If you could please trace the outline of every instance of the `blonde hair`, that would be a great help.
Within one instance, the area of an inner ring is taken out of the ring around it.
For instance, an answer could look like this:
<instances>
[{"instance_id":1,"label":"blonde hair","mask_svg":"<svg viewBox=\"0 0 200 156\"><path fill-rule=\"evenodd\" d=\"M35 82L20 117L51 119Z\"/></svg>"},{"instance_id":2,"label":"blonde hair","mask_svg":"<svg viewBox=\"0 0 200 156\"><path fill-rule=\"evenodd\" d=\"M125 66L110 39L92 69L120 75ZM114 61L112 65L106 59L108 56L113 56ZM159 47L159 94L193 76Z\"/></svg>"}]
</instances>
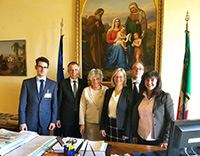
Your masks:
<instances>
[{"instance_id":1,"label":"blonde hair","mask_svg":"<svg viewBox=\"0 0 200 156\"><path fill-rule=\"evenodd\" d=\"M120 24L119 25L119 30L121 27L121 19L120 21L119 17L115 17L112 22L112 26L111 27L107 32L108 35L108 32L112 31L113 29L114 31L115 25L115 21L118 20L119 20Z\"/></svg>"},{"instance_id":2,"label":"blonde hair","mask_svg":"<svg viewBox=\"0 0 200 156\"><path fill-rule=\"evenodd\" d=\"M122 72L124 76L125 79L123 83L124 88L126 85L126 80L127 82L126 78L127 79L125 70L122 68L118 68L114 70L111 78L111 86L114 87L115 87L114 78L118 72Z\"/></svg>"}]
</instances>

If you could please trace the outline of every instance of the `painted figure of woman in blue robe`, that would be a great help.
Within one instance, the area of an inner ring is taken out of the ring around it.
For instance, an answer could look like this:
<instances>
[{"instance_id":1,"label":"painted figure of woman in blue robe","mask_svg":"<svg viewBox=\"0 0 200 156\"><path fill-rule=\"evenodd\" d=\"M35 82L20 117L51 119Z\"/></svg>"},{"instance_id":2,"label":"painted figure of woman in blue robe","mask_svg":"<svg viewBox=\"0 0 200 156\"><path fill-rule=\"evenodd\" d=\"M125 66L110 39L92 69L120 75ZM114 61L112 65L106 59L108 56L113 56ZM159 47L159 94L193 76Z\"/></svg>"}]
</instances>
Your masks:
<instances>
[{"instance_id":1,"label":"painted figure of woman in blue robe","mask_svg":"<svg viewBox=\"0 0 200 156\"><path fill-rule=\"evenodd\" d=\"M108 70L115 70L116 68L120 68L120 67L126 70L129 70L129 65L127 65L129 57L130 54L129 54L131 50L130 51L131 47L129 46L127 46L127 51L125 51L123 47L121 45L117 44L114 43L116 42L115 40L117 36L117 34L120 30L121 26L121 22L119 18L117 17L113 19L112 25L110 29L108 30L107 35L107 40L106 40L108 44L107 50L105 54L106 54L107 58L107 60L106 64L104 68Z\"/></svg>"}]
</instances>

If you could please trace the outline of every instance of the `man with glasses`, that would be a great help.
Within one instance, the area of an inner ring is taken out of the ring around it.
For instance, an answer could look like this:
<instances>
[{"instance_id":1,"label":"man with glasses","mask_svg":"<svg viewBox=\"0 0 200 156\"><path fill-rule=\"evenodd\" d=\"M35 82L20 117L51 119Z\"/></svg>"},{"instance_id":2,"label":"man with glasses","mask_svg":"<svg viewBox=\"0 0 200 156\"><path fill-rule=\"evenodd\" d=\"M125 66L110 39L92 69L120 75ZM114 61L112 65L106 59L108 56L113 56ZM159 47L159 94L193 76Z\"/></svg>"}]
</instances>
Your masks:
<instances>
[{"instance_id":1,"label":"man with glasses","mask_svg":"<svg viewBox=\"0 0 200 156\"><path fill-rule=\"evenodd\" d=\"M50 131L54 130L57 117L57 83L52 80L48 79L46 76L49 70L49 60L44 57L40 57L36 59L35 71L36 70L37 71L37 75L35 77L24 80L22 86L20 98L19 111L19 118L20 130L25 130L34 131L41 135L49 135Z\"/></svg>"},{"instance_id":2,"label":"man with glasses","mask_svg":"<svg viewBox=\"0 0 200 156\"><path fill-rule=\"evenodd\" d=\"M79 108L81 95L83 90L86 86L88 84L84 80L79 78L79 70L80 68L77 62L70 62L68 65L68 70L69 78L59 81L58 86L58 113L57 122L56 124L58 128L61 128L61 132L64 137L72 137L81 138L81 136L79 128Z\"/></svg>"},{"instance_id":3,"label":"man with glasses","mask_svg":"<svg viewBox=\"0 0 200 156\"><path fill-rule=\"evenodd\" d=\"M144 72L144 66L142 62L136 62L132 65L131 72L132 76L131 78L127 80L127 86L131 91L132 89L133 95L133 106L135 105L138 100L139 86L141 79L142 76Z\"/></svg>"}]
</instances>

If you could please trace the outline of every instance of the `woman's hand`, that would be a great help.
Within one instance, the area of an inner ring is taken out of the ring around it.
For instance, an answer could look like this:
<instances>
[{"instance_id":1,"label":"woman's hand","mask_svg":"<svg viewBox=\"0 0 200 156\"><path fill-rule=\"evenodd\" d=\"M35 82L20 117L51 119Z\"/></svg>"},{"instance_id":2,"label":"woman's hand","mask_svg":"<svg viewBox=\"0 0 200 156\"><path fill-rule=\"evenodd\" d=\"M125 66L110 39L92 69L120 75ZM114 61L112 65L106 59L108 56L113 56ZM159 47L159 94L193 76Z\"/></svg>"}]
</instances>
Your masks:
<instances>
[{"instance_id":1,"label":"woman's hand","mask_svg":"<svg viewBox=\"0 0 200 156\"><path fill-rule=\"evenodd\" d=\"M122 138L124 140L129 139L129 137L123 135Z\"/></svg>"},{"instance_id":2,"label":"woman's hand","mask_svg":"<svg viewBox=\"0 0 200 156\"><path fill-rule=\"evenodd\" d=\"M104 137L106 137L106 133L105 130L100 130L101 135Z\"/></svg>"},{"instance_id":3,"label":"woman's hand","mask_svg":"<svg viewBox=\"0 0 200 156\"><path fill-rule=\"evenodd\" d=\"M160 147L163 148L167 149L168 145L167 143L161 143Z\"/></svg>"},{"instance_id":4,"label":"woman's hand","mask_svg":"<svg viewBox=\"0 0 200 156\"><path fill-rule=\"evenodd\" d=\"M85 128L84 125L81 125L80 128L80 132L82 136L84 133Z\"/></svg>"},{"instance_id":5,"label":"woman's hand","mask_svg":"<svg viewBox=\"0 0 200 156\"><path fill-rule=\"evenodd\" d=\"M137 144L138 140L137 141L137 137L133 137L132 139L134 144Z\"/></svg>"}]
</instances>

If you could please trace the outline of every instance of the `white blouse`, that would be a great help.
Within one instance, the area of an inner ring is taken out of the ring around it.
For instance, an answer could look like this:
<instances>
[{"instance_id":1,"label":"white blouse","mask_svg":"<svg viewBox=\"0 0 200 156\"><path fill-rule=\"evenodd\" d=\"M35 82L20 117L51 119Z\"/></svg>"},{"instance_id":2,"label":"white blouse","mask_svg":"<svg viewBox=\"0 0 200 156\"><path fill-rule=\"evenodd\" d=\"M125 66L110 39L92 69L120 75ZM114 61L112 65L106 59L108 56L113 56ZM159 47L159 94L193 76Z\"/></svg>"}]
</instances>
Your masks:
<instances>
[{"instance_id":1,"label":"white blouse","mask_svg":"<svg viewBox=\"0 0 200 156\"><path fill-rule=\"evenodd\" d=\"M116 111L119 98L121 94L121 93L116 96L115 95L115 91L113 91L112 95L109 102L108 109L108 114L109 118L115 118L116 120Z\"/></svg>"}]
</instances>

